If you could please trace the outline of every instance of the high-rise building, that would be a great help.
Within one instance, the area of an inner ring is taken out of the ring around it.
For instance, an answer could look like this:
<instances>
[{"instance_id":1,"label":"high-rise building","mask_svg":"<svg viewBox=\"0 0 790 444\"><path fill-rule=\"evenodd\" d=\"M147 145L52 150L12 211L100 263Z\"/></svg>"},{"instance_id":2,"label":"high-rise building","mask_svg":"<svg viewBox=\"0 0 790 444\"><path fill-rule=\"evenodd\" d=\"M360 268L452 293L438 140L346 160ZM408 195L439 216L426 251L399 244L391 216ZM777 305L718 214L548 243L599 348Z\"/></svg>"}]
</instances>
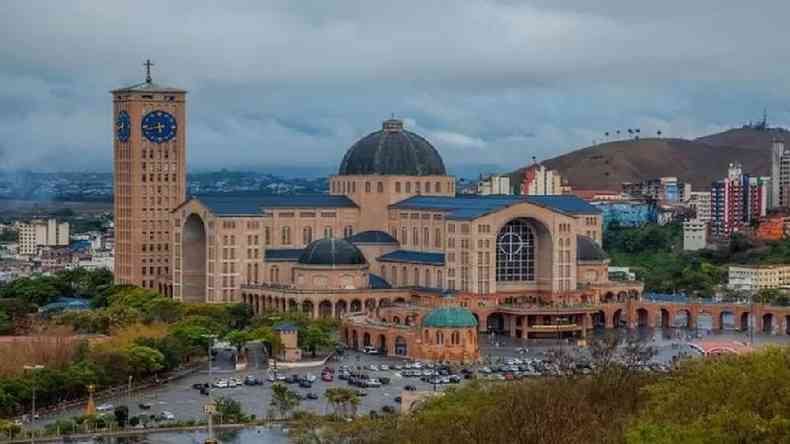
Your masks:
<instances>
[{"instance_id":1,"label":"high-rise building","mask_svg":"<svg viewBox=\"0 0 790 444\"><path fill-rule=\"evenodd\" d=\"M171 295L171 233L170 212L185 199L185 145L186 139L185 101L186 91L161 85L152 81L150 70L152 63L146 61L146 81L113 91L114 149L114 200L115 254L114 270L116 282L137 285Z\"/></svg>"},{"instance_id":2,"label":"high-rise building","mask_svg":"<svg viewBox=\"0 0 790 444\"><path fill-rule=\"evenodd\" d=\"M697 191L695 192L690 192L688 199L688 206L695 211L695 218L703 222L708 222L711 218L711 191Z\"/></svg>"},{"instance_id":3,"label":"high-rise building","mask_svg":"<svg viewBox=\"0 0 790 444\"><path fill-rule=\"evenodd\" d=\"M768 198L767 200L769 178L763 177L753 177L743 174L740 164L734 163L729 166L727 177L712 184L711 191L711 233L714 237L727 238L733 233L739 231L745 226L765 215L767 210Z\"/></svg>"},{"instance_id":4,"label":"high-rise building","mask_svg":"<svg viewBox=\"0 0 790 444\"><path fill-rule=\"evenodd\" d=\"M521 185L521 195L558 195L563 194L562 179L560 175L557 171L547 169L544 165L536 163L525 170L525 175Z\"/></svg>"},{"instance_id":5,"label":"high-rise building","mask_svg":"<svg viewBox=\"0 0 790 444\"><path fill-rule=\"evenodd\" d=\"M785 148L783 140L774 139L772 146L772 166L771 179L770 208L783 207L790 207L790 153Z\"/></svg>"},{"instance_id":6,"label":"high-rise building","mask_svg":"<svg viewBox=\"0 0 790 444\"><path fill-rule=\"evenodd\" d=\"M69 223L59 223L54 219L48 220L34 220L29 223L23 223L18 225L18 252L22 255L37 255L39 247L48 247L65 246L69 245Z\"/></svg>"},{"instance_id":7,"label":"high-rise building","mask_svg":"<svg viewBox=\"0 0 790 444\"><path fill-rule=\"evenodd\" d=\"M477 195L512 195L513 193L510 183L510 177L506 175L492 175L481 179L477 186Z\"/></svg>"}]
</instances>

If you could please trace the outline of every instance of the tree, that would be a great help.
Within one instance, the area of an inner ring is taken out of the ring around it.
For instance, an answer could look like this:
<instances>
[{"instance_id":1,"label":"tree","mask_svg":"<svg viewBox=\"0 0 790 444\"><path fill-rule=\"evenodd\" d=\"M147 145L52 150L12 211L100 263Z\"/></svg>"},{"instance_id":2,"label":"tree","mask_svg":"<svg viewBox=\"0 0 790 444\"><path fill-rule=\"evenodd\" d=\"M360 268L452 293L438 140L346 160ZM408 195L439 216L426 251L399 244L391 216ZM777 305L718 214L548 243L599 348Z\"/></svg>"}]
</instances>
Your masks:
<instances>
[{"instance_id":1,"label":"tree","mask_svg":"<svg viewBox=\"0 0 790 444\"><path fill-rule=\"evenodd\" d=\"M164 366L164 355L159 351L150 347L136 345L131 347L127 350L128 360L131 370L137 375L141 375L150 374L162 369Z\"/></svg>"},{"instance_id":2,"label":"tree","mask_svg":"<svg viewBox=\"0 0 790 444\"><path fill-rule=\"evenodd\" d=\"M327 401L333 409L333 414L338 417L342 418L349 417L355 417L360 400L356 392L348 388L336 387L331 387L326 390L324 395Z\"/></svg>"},{"instance_id":3,"label":"tree","mask_svg":"<svg viewBox=\"0 0 790 444\"><path fill-rule=\"evenodd\" d=\"M114 413L115 419L119 427L124 428L126 425L129 418L129 408L125 405L121 405L114 408Z\"/></svg>"},{"instance_id":4,"label":"tree","mask_svg":"<svg viewBox=\"0 0 790 444\"><path fill-rule=\"evenodd\" d=\"M299 405L299 400L296 393L292 391L282 384L277 383L272 385L272 403L278 410L281 418L284 418Z\"/></svg>"},{"instance_id":5,"label":"tree","mask_svg":"<svg viewBox=\"0 0 790 444\"><path fill-rule=\"evenodd\" d=\"M311 325L300 331L299 338L300 346L309 351L315 356L317 351L333 346L334 344L333 338L331 332L325 330L315 325Z\"/></svg>"},{"instance_id":6,"label":"tree","mask_svg":"<svg viewBox=\"0 0 790 444\"><path fill-rule=\"evenodd\" d=\"M240 402L231 398L225 397L220 397L215 401L217 414L223 419L223 422L230 423L243 423L249 421L249 416L244 412Z\"/></svg>"},{"instance_id":7,"label":"tree","mask_svg":"<svg viewBox=\"0 0 790 444\"><path fill-rule=\"evenodd\" d=\"M13 329L13 323L11 318L6 311L0 308L0 334L6 334L10 333Z\"/></svg>"}]
</instances>

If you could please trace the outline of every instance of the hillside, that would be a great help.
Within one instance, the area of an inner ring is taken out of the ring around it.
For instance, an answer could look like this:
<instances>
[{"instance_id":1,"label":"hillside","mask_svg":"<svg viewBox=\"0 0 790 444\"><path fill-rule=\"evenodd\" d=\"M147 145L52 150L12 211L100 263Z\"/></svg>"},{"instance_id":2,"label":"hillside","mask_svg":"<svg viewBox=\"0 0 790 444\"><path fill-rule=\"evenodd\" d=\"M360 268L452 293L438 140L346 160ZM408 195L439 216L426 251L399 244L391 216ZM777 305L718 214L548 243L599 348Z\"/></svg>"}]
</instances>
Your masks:
<instances>
[{"instance_id":1,"label":"hillside","mask_svg":"<svg viewBox=\"0 0 790 444\"><path fill-rule=\"evenodd\" d=\"M741 128L707 136L694 140L663 138L648 138L637 140L626 140L604 143L584 148L544 161L545 167L558 170L574 189L594 189L620 191L622 182L633 182L663 176L676 176L681 180L691 183L694 189L704 189L709 187L711 182L725 176L729 162L736 161L742 163L745 172L755 175L770 175L770 152L771 140L777 135L786 136L790 144L790 134L785 130L762 131L753 129ZM523 176L525 167L512 173L513 179L520 181Z\"/></svg>"}]
</instances>

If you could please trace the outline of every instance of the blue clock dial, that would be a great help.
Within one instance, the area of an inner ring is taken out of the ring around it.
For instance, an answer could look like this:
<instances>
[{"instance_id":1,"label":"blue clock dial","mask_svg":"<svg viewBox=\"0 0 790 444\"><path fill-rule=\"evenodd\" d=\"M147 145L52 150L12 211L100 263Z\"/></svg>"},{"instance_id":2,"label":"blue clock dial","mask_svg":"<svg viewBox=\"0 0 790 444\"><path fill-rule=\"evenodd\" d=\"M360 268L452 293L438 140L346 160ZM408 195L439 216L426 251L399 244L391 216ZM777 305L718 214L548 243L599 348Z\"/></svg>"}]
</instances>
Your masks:
<instances>
[{"instance_id":1,"label":"blue clock dial","mask_svg":"<svg viewBox=\"0 0 790 444\"><path fill-rule=\"evenodd\" d=\"M124 143L128 141L130 136L130 117L126 111L121 111L118 115L115 122L115 128L116 136L119 141Z\"/></svg>"},{"instance_id":2,"label":"blue clock dial","mask_svg":"<svg viewBox=\"0 0 790 444\"><path fill-rule=\"evenodd\" d=\"M162 143L171 140L176 134L177 126L175 118L170 114L164 111L158 110L154 110L145 115L142 121L142 131L145 137L152 142L157 143Z\"/></svg>"}]
</instances>

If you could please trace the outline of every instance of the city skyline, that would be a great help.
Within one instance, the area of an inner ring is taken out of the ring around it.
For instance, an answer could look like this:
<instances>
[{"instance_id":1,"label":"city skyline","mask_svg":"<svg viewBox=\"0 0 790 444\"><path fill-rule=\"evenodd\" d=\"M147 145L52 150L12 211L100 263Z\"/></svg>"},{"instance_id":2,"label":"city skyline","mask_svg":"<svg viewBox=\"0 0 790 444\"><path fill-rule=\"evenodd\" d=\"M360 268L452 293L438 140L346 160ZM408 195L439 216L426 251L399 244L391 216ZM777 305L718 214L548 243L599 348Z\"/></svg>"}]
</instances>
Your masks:
<instances>
[{"instance_id":1,"label":"city skyline","mask_svg":"<svg viewBox=\"0 0 790 444\"><path fill-rule=\"evenodd\" d=\"M4 37L0 50L5 60L0 75L8 87L0 104L0 168L54 169L107 171L111 163L112 122L106 117L108 90L144 80L143 60L154 60L153 80L190 90L189 170L198 171L217 166L231 168L295 165L309 168L335 164L351 143L377 128L380 121L394 113L407 127L432 139L452 170L460 166L482 164L511 169L584 146L603 138L603 132L640 127L647 136L659 130L667 137L695 137L756 120L766 107L772 124L784 126L790 121L786 68L774 61L781 49L782 13L790 6L770 1L774 15L742 5L722 6L714 2L655 6L613 2L594 11L580 2L557 7L547 2L466 2L448 9L443 3L382 5L340 4L291 9L287 3L235 4L230 7L170 3L156 17L137 13L152 5L119 6L87 1L62 5L3 4Z\"/></svg>"}]
</instances>

